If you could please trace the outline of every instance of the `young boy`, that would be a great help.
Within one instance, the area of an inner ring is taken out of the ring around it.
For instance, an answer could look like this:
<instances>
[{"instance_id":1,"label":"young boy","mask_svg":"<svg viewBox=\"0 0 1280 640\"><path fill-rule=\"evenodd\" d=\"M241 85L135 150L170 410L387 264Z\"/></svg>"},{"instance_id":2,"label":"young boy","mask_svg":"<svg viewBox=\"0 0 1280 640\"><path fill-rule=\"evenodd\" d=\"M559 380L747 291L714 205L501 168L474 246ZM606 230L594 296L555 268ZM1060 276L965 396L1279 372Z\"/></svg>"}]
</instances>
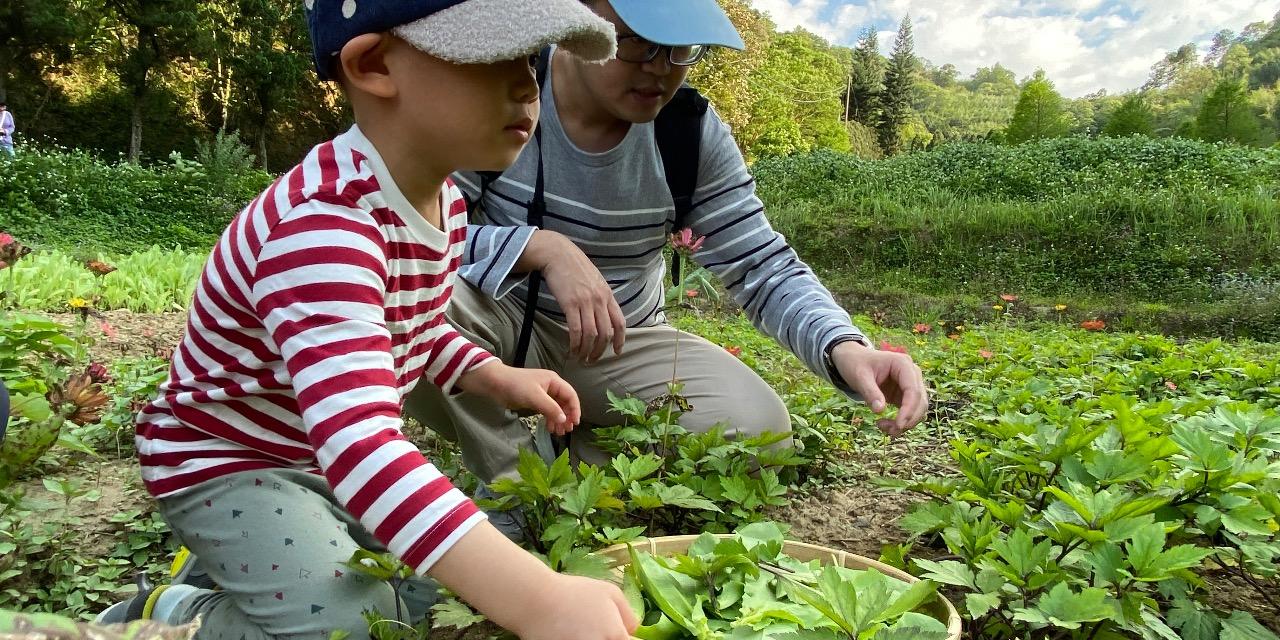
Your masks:
<instances>
[{"instance_id":1,"label":"young boy","mask_svg":"<svg viewBox=\"0 0 1280 640\"><path fill-rule=\"evenodd\" d=\"M220 592L181 582L149 589L101 614L99 622L115 622L142 617L175 624L202 618L201 639L328 638L335 630L366 638L365 609L393 617L400 605L391 586L368 579L343 565L357 549L387 549L417 571L442 583L495 622L527 639L625 639L636 623L619 590L608 583L557 574L504 538L401 434L401 400L421 376L449 393L481 394L505 405L536 410L557 430L569 431L581 416L574 390L551 371L511 368L460 336L443 318L467 233L465 203L447 176L459 168L500 169L510 165L529 139L540 110L530 55L549 42L593 61L613 55L613 29L574 0L306 0L319 75L339 80L355 111L356 127L314 150L245 209L228 227L206 265L192 302L187 329L158 398L139 414L136 438L144 481L179 540L197 555ZM418 618L434 587L424 578L402 588L402 604Z\"/></svg>"}]
</instances>

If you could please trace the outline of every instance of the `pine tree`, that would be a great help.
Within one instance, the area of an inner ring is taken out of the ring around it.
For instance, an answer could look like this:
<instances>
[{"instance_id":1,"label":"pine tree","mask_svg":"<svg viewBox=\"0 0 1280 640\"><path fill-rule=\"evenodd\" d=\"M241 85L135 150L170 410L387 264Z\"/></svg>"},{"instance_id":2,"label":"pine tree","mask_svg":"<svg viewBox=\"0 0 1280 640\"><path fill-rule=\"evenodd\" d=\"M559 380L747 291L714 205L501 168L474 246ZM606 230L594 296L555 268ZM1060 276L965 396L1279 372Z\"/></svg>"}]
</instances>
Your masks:
<instances>
[{"instance_id":1,"label":"pine tree","mask_svg":"<svg viewBox=\"0 0 1280 640\"><path fill-rule=\"evenodd\" d=\"M1141 94L1135 94L1127 98L1114 112L1102 131L1103 135L1113 137L1124 137L1136 135L1152 136L1154 131L1154 113L1147 101Z\"/></svg>"},{"instance_id":2,"label":"pine tree","mask_svg":"<svg viewBox=\"0 0 1280 640\"><path fill-rule=\"evenodd\" d=\"M1065 136L1071 128L1063 104L1063 100L1045 74L1043 70L1038 70L1033 78L1024 86L1016 106L1014 116L1006 132L1006 138L1009 143L1016 144L1027 141Z\"/></svg>"},{"instance_id":3,"label":"pine tree","mask_svg":"<svg viewBox=\"0 0 1280 640\"><path fill-rule=\"evenodd\" d=\"M896 38L893 53L885 77L884 89L880 103L881 113L876 126L882 149L887 156L896 153L901 149L900 129L911 119L913 96L918 62L914 54L912 27L909 15L903 19Z\"/></svg>"},{"instance_id":4,"label":"pine tree","mask_svg":"<svg viewBox=\"0 0 1280 640\"><path fill-rule=\"evenodd\" d=\"M862 32L861 37L853 54L853 64L846 101L847 120L857 122L867 126L874 126L878 120L880 98L884 87L885 61L879 52L878 34L875 29L869 27Z\"/></svg>"}]
</instances>

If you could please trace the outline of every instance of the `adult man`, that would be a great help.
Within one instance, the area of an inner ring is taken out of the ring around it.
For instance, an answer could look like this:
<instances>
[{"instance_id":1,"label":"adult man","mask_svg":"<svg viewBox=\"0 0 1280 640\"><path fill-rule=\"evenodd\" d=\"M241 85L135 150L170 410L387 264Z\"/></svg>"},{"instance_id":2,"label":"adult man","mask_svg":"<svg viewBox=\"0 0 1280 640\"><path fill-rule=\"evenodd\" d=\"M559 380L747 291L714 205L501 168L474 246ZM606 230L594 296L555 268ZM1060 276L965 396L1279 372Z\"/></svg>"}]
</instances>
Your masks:
<instances>
[{"instance_id":1,"label":"adult man","mask_svg":"<svg viewBox=\"0 0 1280 640\"><path fill-rule=\"evenodd\" d=\"M674 209L652 123L682 85L688 71L712 44L741 49L745 45L715 0L583 0L618 29L618 57L606 64L584 64L558 52L552 54L543 88L539 140L529 145L513 167L491 182L474 173L454 176L476 206L461 276L448 313L449 320L469 338L508 362L515 360L530 271L544 279L528 351L529 365L556 370L579 391L583 422L572 435L570 449L584 460L599 462L589 426L615 424L619 417L609 413L606 391L650 400L665 393L673 376L684 384L683 392L693 407L681 423L695 432L724 422L730 435L789 430L789 411L763 380L724 349L667 325L662 311L665 287L662 249L674 227ZM711 110L703 118L692 209L681 223L706 239L693 258L720 278L756 325L799 356L811 370L882 412L888 402L901 406L896 419L878 421L887 433L899 435L922 420L928 403L921 372L907 355L876 351L780 235L770 228L746 167L728 129ZM425 424L460 442L467 467L485 481L514 474L519 447L531 445L529 434L513 413L466 393L446 398L430 385L420 385L406 401L406 410ZM546 183L541 229L530 226L528 205L536 191L540 169Z\"/></svg>"},{"instance_id":2,"label":"adult man","mask_svg":"<svg viewBox=\"0 0 1280 640\"><path fill-rule=\"evenodd\" d=\"M13 116L8 110L6 103L0 101L0 149L3 149L10 157L14 156L13 139L13 134L15 127Z\"/></svg>"}]
</instances>

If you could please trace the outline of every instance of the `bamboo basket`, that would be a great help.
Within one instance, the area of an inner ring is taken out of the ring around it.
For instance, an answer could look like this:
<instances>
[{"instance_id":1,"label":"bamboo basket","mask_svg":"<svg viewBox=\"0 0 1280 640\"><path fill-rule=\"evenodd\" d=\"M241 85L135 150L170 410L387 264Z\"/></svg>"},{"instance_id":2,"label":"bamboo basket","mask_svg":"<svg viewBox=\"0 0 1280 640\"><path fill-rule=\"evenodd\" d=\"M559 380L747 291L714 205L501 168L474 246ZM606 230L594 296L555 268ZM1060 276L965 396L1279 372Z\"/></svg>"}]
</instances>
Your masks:
<instances>
[{"instance_id":1,"label":"bamboo basket","mask_svg":"<svg viewBox=\"0 0 1280 640\"><path fill-rule=\"evenodd\" d=\"M912 584L919 580L901 570L865 557L821 546L798 542L786 541L783 547L784 553L802 562L808 562L817 558L822 564L835 564L852 569L875 569L881 573ZM683 553L697 540L698 536L687 535L659 537L639 540L631 544L639 551L644 551L656 556L666 556ZM940 595L921 611L943 622L948 628L950 640L960 640L962 633L961 618L951 602ZM610 562L610 568L619 574L630 561L627 544L610 546L595 553ZM731 535L721 534L720 538L731 538Z\"/></svg>"}]
</instances>

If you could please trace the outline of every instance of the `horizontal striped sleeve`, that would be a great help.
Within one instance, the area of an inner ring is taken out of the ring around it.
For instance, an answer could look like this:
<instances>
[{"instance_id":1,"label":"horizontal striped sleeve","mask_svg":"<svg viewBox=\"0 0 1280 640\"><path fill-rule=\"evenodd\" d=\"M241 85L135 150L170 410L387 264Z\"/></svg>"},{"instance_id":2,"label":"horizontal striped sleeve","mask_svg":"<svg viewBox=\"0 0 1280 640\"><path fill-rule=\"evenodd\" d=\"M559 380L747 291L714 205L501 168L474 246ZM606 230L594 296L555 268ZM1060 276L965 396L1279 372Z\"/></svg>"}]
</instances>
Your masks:
<instances>
[{"instance_id":1,"label":"horizontal striped sleeve","mask_svg":"<svg viewBox=\"0 0 1280 640\"><path fill-rule=\"evenodd\" d=\"M463 265L459 270L459 276L492 298L499 299L508 294L526 279L527 274L512 272L536 229L530 226L509 227L485 225L469 225L467 235L467 243L463 258Z\"/></svg>"},{"instance_id":2,"label":"horizontal striped sleeve","mask_svg":"<svg viewBox=\"0 0 1280 640\"><path fill-rule=\"evenodd\" d=\"M852 324L850 317L781 235L771 227L764 213L764 206L755 192L755 184L727 127L711 111L704 121L699 177L700 183L694 194L695 209L689 214L688 223L696 236L705 236L704 245L692 258L721 279L756 327L794 353L818 376L833 383L825 367L823 356L827 345L841 338L851 338L871 346L864 333Z\"/></svg>"},{"instance_id":3,"label":"horizontal striped sleeve","mask_svg":"<svg viewBox=\"0 0 1280 640\"><path fill-rule=\"evenodd\" d=\"M466 498L452 489L424 491L423 487L438 486L443 477L402 434L399 387L391 333L385 322L384 302L388 293L388 245L375 220L335 208L333 213L293 212L269 231L259 251L250 299L270 338L275 342L291 381L306 438L314 451L317 464L342 504L394 554L425 570L434 551L446 549L476 510ZM459 337L438 355L449 360L436 373L450 383L450 373L464 370L469 358L482 358L488 355ZM310 203L297 209L328 206ZM398 517L397 526L388 526L388 520ZM414 513L413 519L393 514Z\"/></svg>"}]
</instances>

